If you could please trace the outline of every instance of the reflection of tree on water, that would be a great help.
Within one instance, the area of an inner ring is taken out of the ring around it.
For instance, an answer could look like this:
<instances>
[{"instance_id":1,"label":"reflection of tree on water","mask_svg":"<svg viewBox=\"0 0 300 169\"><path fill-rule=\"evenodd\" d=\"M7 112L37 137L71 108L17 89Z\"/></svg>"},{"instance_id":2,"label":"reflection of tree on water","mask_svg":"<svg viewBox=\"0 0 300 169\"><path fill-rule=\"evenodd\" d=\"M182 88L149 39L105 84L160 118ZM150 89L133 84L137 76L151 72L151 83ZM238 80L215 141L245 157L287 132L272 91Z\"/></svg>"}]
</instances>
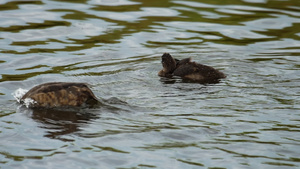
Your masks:
<instances>
[{"instance_id":1,"label":"reflection of tree on water","mask_svg":"<svg viewBox=\"0 0 300 169\"><path fill-rule=\"evenodd\" d=\"M62 140L63 141L75 141L71 138L63 137L69 134L75 133L81 130L80 128L89 123L94 119L100 118L100 114L105 113L120 113L129 111L133 108L126 103L116 98L111 98L107 100L102 100L102 103L101 107L93 109L71 109L67 110L49 109L31 109L24 107L26 106L21 106L19 109L20 112L24 112L27 114L29 114L32 119L40 123L40 127L47 130L45 137Z\"/></svg>"}]
</instances>

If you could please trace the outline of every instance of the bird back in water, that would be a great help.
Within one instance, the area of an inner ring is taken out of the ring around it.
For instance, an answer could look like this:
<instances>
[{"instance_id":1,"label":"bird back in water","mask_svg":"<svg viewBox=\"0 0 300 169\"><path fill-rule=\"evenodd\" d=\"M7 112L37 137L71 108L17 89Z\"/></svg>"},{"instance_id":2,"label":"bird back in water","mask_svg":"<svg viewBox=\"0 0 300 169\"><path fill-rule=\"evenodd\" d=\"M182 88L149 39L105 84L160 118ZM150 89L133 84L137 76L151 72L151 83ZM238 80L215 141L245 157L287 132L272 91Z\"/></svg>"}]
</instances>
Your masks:
<instances>
[{"instance_id":1,"label":"bird back in water","mask_svg":"<svg viewBox=\"0 0 300 169\"><path fill-rule=\"evenodd\" d=\"M53 82L51 83L47 83L36 86L31 89L21 98L20 102L23 103L27 100L31 101L30 102L29 107L36 108L46 108L77 107L92 106L98 103L98 100L88 86L84 83L80 83L58 82Z\"/></svg>"}]
</instances>

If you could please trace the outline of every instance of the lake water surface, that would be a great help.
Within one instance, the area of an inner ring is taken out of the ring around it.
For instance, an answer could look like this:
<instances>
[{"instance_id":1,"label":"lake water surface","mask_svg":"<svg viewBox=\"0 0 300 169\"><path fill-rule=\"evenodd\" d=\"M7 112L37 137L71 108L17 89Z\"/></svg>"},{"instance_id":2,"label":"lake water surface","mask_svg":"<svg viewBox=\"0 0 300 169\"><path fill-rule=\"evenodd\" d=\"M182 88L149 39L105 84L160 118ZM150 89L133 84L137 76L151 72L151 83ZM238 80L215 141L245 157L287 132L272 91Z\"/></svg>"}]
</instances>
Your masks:
<instances>
[{"instance_id":1,"label":"lake water surface","mask_svg":"<svg viewBox=\"0 0 300 169\"><path fill-rule=\"evenodd\" d=\"M255 168L274 169L300 169L300 0L294 0L121 0L1 0L0 5L0 168L62 168L66 169L83 168L157 168L161 169L204 168L251 169ZM38 84L55 81L89 83L96 96L105 102L107 106L75 112L64 112L45 110L31 110L18 104L14 96L17 91L29 89ZM216 84L187 83L179 79L166 79L156 76L161 67L160 58L165 51L180 59L190 57L197 62L215 67L226 74L227 78Z\"/></svg>"}]
</instances>

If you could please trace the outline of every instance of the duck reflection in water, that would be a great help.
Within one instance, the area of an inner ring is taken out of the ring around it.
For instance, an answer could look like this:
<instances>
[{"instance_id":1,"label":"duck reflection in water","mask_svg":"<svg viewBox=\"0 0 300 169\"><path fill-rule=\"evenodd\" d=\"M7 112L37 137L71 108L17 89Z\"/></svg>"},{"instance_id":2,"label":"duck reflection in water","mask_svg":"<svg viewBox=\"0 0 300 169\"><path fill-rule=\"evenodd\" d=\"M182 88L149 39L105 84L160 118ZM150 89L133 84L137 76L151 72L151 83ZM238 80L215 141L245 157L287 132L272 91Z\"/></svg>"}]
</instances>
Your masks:
<instances>
[{"instance_id":1,"label":"duck reflection in water","mask_svg":"<svg viewBox=\"0 0 300 169\"><path fill-rule=\"evenodd\" d=\"M159 76L169 78L176 77L180 77L185 81L183 82L188 82L209 83L218 83L220 79L225 78L227 77L223 73L218 70L217 70L212 67L194 62L191 62L191 58L186 58L181 60L175 59L168 53L164 53L161 58L162 59L162 63L163 69L157 73Z\"/></svg>"},{"instance_id":2,"label":"duck reflection in water","mask_svg":"<svg viewBox=\"0 0 300 169\"><path fill-rule=\"evenodd\" d=\"M68 137L68 135L74 133L79 132L84 125L89 123L91 120L99 118L97 114L96 113L92 113L81 111L65 111L50 109L27 109L27 111L32 111L31 116L32 119L40 123L42 125L38 125L42 128L47 130L45 131L47 132L44 136L49 138L62 140L63 141L75 141L70 137Z\"/></svg>"},{"instance_id":3,"label":"duck reflection in water","mask_svg":"<svg viewBox=\"0 0 300 169\"><path fill-rule=\"evenodd\" d=\"M114 114L118 114L131 112L133 108L129 104L114 97L106 100L102 100L103 104L101 107L94 108L66 109L56 109L34 108L28 108L24 106L19 107L18 111L26 114L35 121L39 123L39 127L45 129L47 133L43 136L50 138L65 141L75 141L70 136L79 134L85 126L93 122L98 119L101 119L101 114L105 113L106 114L110 113Z\"/></svg>"}]
</instances>

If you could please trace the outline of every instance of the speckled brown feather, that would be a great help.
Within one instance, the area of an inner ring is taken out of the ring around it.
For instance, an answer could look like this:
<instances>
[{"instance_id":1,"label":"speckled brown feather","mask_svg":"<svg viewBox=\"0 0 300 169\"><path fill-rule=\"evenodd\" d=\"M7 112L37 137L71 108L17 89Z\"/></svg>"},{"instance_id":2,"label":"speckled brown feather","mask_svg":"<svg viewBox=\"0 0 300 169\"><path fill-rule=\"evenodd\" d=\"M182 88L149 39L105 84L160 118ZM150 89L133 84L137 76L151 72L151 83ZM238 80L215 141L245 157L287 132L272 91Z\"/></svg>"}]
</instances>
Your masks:
<instances>
[{"instance_id":1,"label":"speckled brown feather","mask_svg":"<svg viewBox=\"0 0 300 169\"><path fill-rule=\"evenodd\" d=\"M177 76L189 78L197 80L212 79L216 79L225 78L226 76L221 72L209 66L208 66L193 62L189 62L178 66L173 73L174 76Z\"/></svg>"},{"instance_id":2,"label":"speckled brown feather","mask_svg":"<svg viewBox=\"0 0 300 169\"><path fill-rule=\"evenodd\" d=\"M52 108L59 107L76 107L87 106L95 104L99 101L97 99L95 96L85 83L75 83L59 82L56 82L52 83L47 83L36 86L31 89L21 98L21 102L23 102L26 98L30 98L36 102L30 106L32 107Z\"/></svg>"}]
</instances>

